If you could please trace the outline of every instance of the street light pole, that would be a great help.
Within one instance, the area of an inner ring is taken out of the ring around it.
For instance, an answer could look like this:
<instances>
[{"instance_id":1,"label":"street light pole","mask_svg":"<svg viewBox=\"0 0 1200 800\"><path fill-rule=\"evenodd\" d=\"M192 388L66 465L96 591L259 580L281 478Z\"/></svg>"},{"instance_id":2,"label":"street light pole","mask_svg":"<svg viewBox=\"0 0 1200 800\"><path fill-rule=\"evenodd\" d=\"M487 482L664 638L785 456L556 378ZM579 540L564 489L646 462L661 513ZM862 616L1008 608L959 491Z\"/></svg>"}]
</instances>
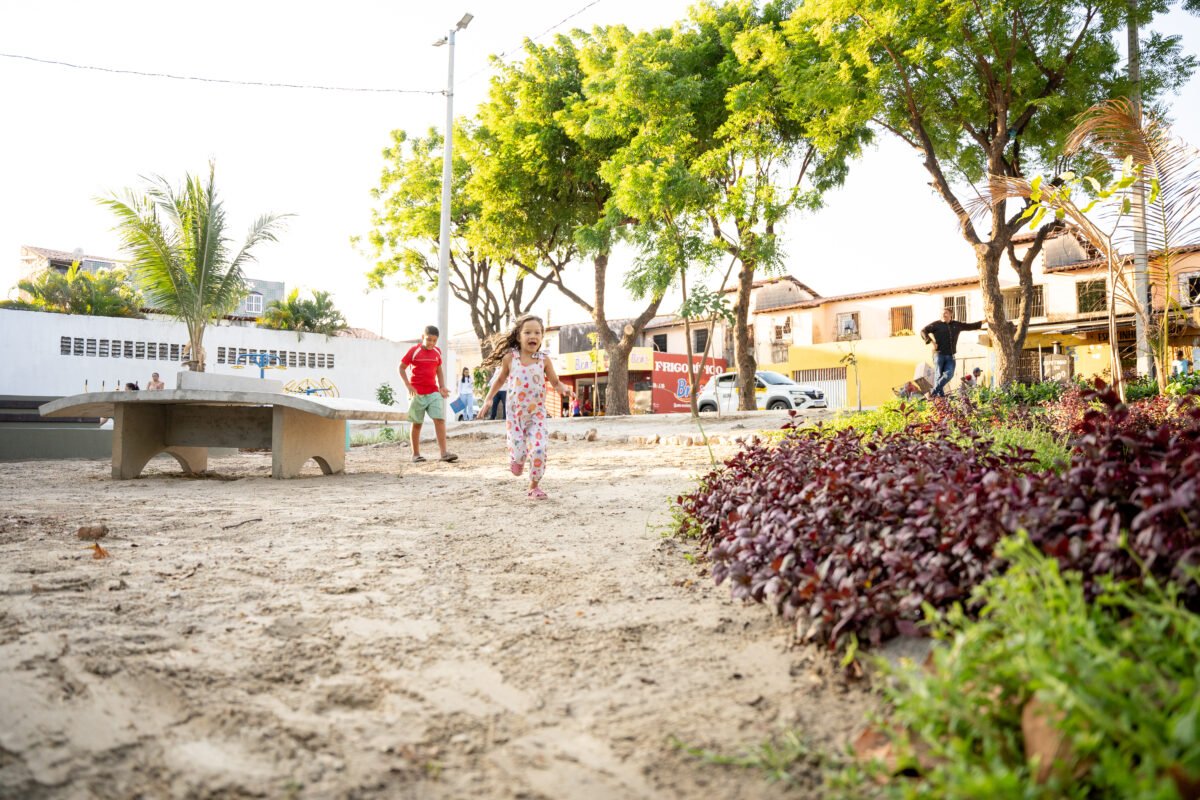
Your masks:
<instances>
[{"instance_id":1,"label":"street light pole","mask_svg":"<svg viewBox=\"0 0 1200 800\"><path fill-rule=\"evenodd\" d=\"M439 240L440 244L437 303L437 324L440 336L448 343L450 334L448 326L450 230L451 206L453 117L454 57L455 36L457 31L465 29L474 17L469 13L464 15L453 29L449 30L447 36L435 42L434 47L448 45L448 73L446 95L446 121L444 139L441 210Z\"/></svg>"}]
</instances>

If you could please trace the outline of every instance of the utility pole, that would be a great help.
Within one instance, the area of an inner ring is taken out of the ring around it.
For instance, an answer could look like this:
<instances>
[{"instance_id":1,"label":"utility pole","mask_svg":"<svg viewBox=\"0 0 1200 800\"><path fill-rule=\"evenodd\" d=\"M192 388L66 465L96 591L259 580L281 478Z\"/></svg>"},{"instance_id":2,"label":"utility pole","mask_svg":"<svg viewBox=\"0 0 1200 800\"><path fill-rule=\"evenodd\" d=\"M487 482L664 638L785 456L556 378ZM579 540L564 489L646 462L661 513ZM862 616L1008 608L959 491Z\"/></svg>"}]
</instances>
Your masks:
<instances>
[{"instance_id":1,"label":"utility pole","mask_svg":"<svg viewBox=\"0 0 1200 800\"><path fill-rule=\"evenodd\" d=\"M448 323L450 230L451 208L451 189L453 176L452 157L453 125L454 53L456 31L464 30L473 19L473 15L466 13L446 36L434 42L434 47L448 45L448 73L446 95L446 121L444 139L441 210L439 238L440 242L437 305L437 324L440 336L448 343L450 336Z\"/></svg>"}]
</instances>

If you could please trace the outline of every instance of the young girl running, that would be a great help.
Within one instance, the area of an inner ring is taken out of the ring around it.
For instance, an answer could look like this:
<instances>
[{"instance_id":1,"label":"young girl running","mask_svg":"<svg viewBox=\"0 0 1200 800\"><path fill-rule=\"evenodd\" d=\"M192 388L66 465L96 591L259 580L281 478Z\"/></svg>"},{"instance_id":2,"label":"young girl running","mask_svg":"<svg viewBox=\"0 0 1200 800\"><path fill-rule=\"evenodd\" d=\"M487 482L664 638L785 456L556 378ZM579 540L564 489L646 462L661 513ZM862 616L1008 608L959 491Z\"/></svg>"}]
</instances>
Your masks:
<instances>
[{"instance_id":1,"label":"young girl running","mask_svg":"<svg viewBox=\"0 0 1200 800\"><path fill-rule=\"evenodd\" d=\"M506 408L507 445L511 470L514 475L521 475L528 459L530 472L529 498L544 499L548 496L539 486L546 469L548 435L546 424L546 383L550 384L562 394L574 397L574 391L559 379L550 359L540 350L545 329L540 318L527 314L517 319L512 330L504 337L495 337L491 354L483 363L483 368L499 364L500 368L481 406L486 408L494 395L502 389L507 389Z\"/></svg>"}]
</instances>

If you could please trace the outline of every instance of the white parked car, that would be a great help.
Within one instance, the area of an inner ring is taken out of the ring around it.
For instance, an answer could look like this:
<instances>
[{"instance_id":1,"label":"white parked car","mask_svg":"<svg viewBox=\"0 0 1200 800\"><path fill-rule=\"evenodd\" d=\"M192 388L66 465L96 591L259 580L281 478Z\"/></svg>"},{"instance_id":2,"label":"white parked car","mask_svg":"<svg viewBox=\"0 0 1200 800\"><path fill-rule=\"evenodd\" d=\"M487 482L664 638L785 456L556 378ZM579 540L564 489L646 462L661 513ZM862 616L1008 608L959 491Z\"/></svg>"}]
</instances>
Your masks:
<instances>
[{"instance_id":1,"label":"white parked car","mask_svg":"<svg viewBox=\"0 0 1200 800\"><path fill-rule=\"evenodd\" d=\"M823 392L815 387L800 384L781 374L767 371L758 371L756 375L756 399L758 408L771 410L794 409L827 408L827 402ZM722 412L735 412L738 407L737 373L731 372L714 376L704 387L697 398L699 412L717 411L719 407Z\"/></svg>"}]
</instances>

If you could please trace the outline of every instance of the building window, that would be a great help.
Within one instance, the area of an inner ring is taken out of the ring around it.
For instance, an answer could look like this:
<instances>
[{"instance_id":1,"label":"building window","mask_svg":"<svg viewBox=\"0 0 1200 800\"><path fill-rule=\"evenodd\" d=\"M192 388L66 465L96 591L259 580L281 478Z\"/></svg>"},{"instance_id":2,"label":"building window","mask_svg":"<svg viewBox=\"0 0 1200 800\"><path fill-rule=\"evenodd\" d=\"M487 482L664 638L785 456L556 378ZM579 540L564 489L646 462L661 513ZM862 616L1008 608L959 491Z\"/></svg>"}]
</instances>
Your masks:
<instances>
[{"instance_id":1,"label":"building window","mask_svg":"<svg viewBox=\"0 0 1200 800\"><path fill-rule=\"evenodd\" d=\"M100 339L98 345L98 357L109 357L109 340L105 339Z\"/></svg>"},{"instance_id":2,"label":"building window","mask_svg":"<svg viewBox=\"0 0 1200 800\"><path fill-rule=\"evenodd\" d=\"M652 336L652 346L654 351L659 352L666 352L668 335L664 333L662 334L656 334Z\"/></svg>"},{"instance_id":3,"label":"building window","mask_svg":"<svg viewBox=\"0 0 1200 800\"><path fill-rule=\"evenodd\" d=\"M774 340L778 342L790 341L792 332L791 317L789 316L784 319L783 324L774 326Z\"/></svg>"},{"instance_id":4,"label":"building window","mask_svg":"<svg viewBox=\"0 0 1200 800\"><path fill-rule=\"evenodd\" d=\"M968 314L967 301L967 295L962 295L944 296L944 309L948 309L952 311L953 319L962 322L966 322Z\"/></svg>"},{"instance_id":5,"label":"building window","mask_svg":"<svg viewBox=\"0 0 1200 800\"><path fill-rule=\"evenodd\" d=\"M707 346L709 333L706 327L693 331L694 352L701 353L704 351Z\"/></svg>"},{"instance_id":6,"label":"building window","mask_svg":"<svg viewBox=\"0 0 1200 800\"><path fill-rule=\"evenodd\" d=\"M1022 293L1019 288L1002 292L1006 318L1010 320L1019 320L1019 306ZM1044 299L1044 291L1042 285L1034 285L1032 289L1030 311L1030 318L1045 317Z\"/></svg>"},{"instance_id":7,"label":"building window","mask_svg":"<svg viewBox=\"0 0 1200 800\"><path fill-rule=\"evenodd\" d=\"M1107 310L1107 284L1106 279L1080 281L1076 283L1078 313L1084 313L1100 312Z\"/></svg>"},{"instance_id":8,"label":"building window","mask_svg":"<svg viewBox=\"0 0 1200 800\"><path fill-rule=\"evenodd\" d=\"M245 311L249 314L262 315L264 306L263 299L263 295L256 292L251 292L245 299Z\"/></svg>"},{"instance_id":9,"label":"building window","mask_svg":"<svg viewBox=\"0 0 1200 800\"><path fill-rule=\"evenodd\" d=\"M911 306L894 307L890 309L891 333L892 336L909 335L913 334L913 307Z\"/></svg>"},{"instance_id":10,"label":"building window","mask_svg":"<svg viewBox=\"0 0 1200 800\"><path fill-rule=\"evenodd\" d=\"M1181 276L1182 303L1186 305L1200 305L1200 273L1192 273Z\"/></svg>"},{"instance_id":11,"label":"building window","mask_svg":"<svg viewBox=\"0 0 1200 800\"><path fill-rule=\"evenodd\" d=\"M858 339L860 337L859 312L837 313L835 333L838 340Z\"/></svg>"}]
</instances>

